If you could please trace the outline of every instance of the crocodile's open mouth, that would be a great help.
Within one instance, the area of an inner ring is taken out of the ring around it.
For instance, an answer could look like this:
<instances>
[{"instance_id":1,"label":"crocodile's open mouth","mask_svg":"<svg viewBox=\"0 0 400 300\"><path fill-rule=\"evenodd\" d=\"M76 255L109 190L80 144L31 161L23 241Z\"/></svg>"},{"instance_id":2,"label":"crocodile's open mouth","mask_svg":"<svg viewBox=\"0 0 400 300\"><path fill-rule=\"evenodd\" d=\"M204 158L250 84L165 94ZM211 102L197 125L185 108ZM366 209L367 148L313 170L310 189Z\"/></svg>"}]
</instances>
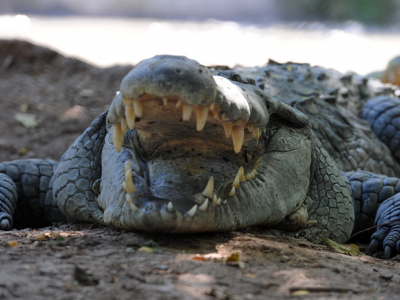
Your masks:
<instances>
[{"instance_id":1,"label":"crocodile's open mouth","mask_svg":"<svg viewBox=\"0 0 400 300\"><path fill-rule=\"evenodd\" d=\"M121 85L121 91L114 99L108 114L108 133L102 156L103 177L98 203L104 210L104 221L117 227L151 231L180 232L231 230L257 224L277 224L301 206L305 200L310 180L311 149L310 134L306 117L292 108L267 96L264 92L240 77L212 76L209 70L196 62L182 57L157 56L139 64L126 76Z\"/></svg>"}]
</instances>

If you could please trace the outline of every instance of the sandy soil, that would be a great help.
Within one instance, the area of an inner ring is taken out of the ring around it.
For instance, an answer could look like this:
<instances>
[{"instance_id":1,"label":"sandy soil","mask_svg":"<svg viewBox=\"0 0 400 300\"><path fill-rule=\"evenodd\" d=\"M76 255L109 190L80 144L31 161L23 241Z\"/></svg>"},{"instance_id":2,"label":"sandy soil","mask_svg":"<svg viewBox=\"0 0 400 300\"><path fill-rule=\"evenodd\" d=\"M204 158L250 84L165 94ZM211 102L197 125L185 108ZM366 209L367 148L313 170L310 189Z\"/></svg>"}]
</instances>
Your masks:
<instances>
[{"instance_id":1,"label":"sandy soil","mask_svg":"<svg viewBox=\"0 0 400 300\"><path fill-rule=\"evenodd\" d=\"M272 237L257 229L219 234L175 235L165 235L128 232L87 224L55 224L51 227L0 232L0 299L280 299L397 299L400 292L400 256L387 260L367 256L367 247L359 243L362 253L354 257L337 253L325 246L283 237ZM53 51L22 42L0 41L0 160L9 160L33 157L59 159L68 146L110 103L122 77L130 70L131 66L122 66L105 69L96 68L74 59L64 57Z\"/></svg>"}]
</instances>

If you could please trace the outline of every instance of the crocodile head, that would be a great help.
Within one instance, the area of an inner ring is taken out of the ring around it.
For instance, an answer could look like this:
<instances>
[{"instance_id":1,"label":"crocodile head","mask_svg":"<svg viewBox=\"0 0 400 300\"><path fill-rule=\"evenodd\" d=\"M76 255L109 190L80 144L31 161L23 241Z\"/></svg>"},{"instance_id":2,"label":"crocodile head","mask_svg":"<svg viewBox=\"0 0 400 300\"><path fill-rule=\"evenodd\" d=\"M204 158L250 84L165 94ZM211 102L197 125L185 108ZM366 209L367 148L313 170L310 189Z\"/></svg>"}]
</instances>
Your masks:
<instances>
[{"instance_id":1,"label":"crocodile head","mask_svg":"<svg viewBox=\"0 0 400 300\"><path fill-rule=\"evenodd\" d=\"M309 121L301 112L275 99L254 85L253 81L230 71L213 77L207 68L185 57L165 56L156 56L138 64L122 81L120 91L113 100L107 116L107 135L102 154L102 181L98 204L104 211L104 223L120 228L168 232L191 232L232 230L258 224L269 225L277 224L294 212L304 203L310 183L311 146Z\"/></svg>"}]
</instances>

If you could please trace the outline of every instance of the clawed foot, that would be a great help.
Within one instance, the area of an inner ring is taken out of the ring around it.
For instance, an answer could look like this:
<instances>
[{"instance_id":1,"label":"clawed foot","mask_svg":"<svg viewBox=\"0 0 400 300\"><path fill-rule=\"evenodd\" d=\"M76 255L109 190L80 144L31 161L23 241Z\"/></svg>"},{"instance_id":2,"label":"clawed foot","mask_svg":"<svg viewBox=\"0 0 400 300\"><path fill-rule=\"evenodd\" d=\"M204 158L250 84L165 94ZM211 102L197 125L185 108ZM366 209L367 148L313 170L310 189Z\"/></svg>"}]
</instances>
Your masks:
<instances>
[{"instance_id":1,"label":"clawed foot","mask_svg":"<svg viewBox=\"0 0 400 300\"><path fill-rule=\"evenodd\" d=\"M369 250L372 254L377 252L378 250L383 249L384 250L385 258L389 259L394 256L398 253L400 253L400 195L398 194L384 201L380 206L377 213L375 221L375 225L383 225L378 227L377 231L371 236L371 240Z\"/></svg>"}]
</instances>

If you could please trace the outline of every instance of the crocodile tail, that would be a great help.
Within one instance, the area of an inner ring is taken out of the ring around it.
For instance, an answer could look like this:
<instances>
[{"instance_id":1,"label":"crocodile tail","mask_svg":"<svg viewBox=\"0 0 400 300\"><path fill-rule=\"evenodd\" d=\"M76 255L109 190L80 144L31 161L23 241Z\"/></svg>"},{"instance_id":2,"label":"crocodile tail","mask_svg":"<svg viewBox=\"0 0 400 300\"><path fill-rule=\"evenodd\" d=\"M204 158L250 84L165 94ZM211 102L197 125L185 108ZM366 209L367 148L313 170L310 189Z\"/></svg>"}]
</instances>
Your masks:
<instances>
[{"instance_id":1,"label":"crocodile tail","mask_svg":"<svg viewBox=\"0 0 400 300\"><path fill-rule=\"evenodd\" d=\"M101 155L106 133L106 119L108 111L105 111L87 128L81 136L76 139L74 143L70 146L61 159L54 173L53 194L55 200L60 210L71 219L88 222L103 223L103 212L98 206L96 200L96 196L93 190L93 186L97 180L101 177Z\"/></svg>"}]
</instances>

